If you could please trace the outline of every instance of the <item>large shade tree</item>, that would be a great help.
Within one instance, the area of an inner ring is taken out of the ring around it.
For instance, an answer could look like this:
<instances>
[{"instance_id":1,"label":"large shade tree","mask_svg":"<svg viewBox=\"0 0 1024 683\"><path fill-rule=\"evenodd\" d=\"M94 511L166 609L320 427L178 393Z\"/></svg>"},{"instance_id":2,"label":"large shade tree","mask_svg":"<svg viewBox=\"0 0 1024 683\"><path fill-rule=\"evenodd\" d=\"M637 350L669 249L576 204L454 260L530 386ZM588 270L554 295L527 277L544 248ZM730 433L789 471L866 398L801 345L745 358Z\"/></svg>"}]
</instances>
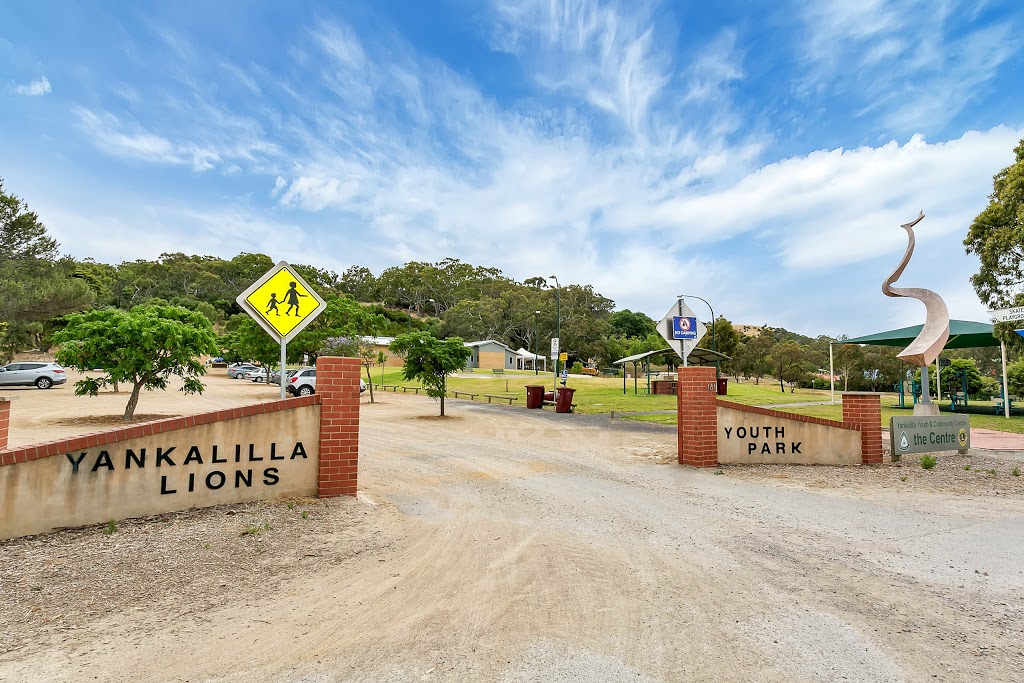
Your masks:
<instances>
[{"instance_id":1,"label":"large shade tree","mask_svg":"<svg viewBox=\"0 0 1024 683\"><path fill-rule=\"evenodd\" d=\"M118 383L131 383L132 390L122 418L127 421L133 417L141 390L166 389L170 378L176 376L183 380L181 391L187 394L202 393L204 387L199 378L205 374L205 368L198 358L201 354L215 353L217 338L208 319L200 313L181 307L168 305L140 305L128 311L117 309L101 309L68 316L66 327L54 335L54 342L61 345L56 358L62 364L83 371L98 369L104 373L102 377L89 377L76 383L75 394L96 396L102 387Z\"/></svg>"},{"instance_id":2,"label":"large shade tree","mask_svg":"<svg viewBox=\"0 0 1024 683\"><path fill-rule=\"evenodd\" d=\"M1015 147L1015 162L995 175L988 205L973 221L964 242L967 253L977 254L980 262L978 272L971 277L971 281L981 301L991 308L1024 304L1024 139ZM1019 341L1011 325L997 325L997 334L1009 341Z\"/></svg>"},{"instance_id":3,"label":"large shade tree","mask_svg":"<svg viewBox=\"0 0 1024 683\"><path fill-rule=\"evenodd\" d=\"M4 191L2 178L0 180L0 320L7 324L0 331L0 357L5 360L17 350L31 345L39 349L43 344L43 336L51 319L90 307L96 296L86 281L75 277L76 265L72 259L59 255L57 242L51 237L37 215L19 198Z\"/></svg>"}]
</instances>

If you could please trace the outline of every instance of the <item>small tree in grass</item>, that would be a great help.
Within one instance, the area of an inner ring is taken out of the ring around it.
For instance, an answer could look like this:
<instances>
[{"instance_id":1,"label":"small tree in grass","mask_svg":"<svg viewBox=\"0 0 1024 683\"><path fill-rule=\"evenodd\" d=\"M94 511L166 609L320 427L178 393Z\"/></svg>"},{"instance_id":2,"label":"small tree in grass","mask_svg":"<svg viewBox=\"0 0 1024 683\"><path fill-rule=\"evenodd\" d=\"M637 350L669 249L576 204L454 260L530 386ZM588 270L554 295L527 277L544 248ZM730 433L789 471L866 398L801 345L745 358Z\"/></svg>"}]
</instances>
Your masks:
<instances>
[{"instance_id":1,"label":"small tree in grass","mask_svg":"<svg viewBox=\"0 0 1024 683\"><path fill-rule=\"evenodd\" d=\"M395 354L404 355L403 377L407 380L418 379L426 390L427 395L440 400L440 416L444 416L444 402L447 385L447 377L455 372L464 369L473 351L458 337L453 337L440 341L424 331L399 336L390 345L390 350Z\"/></svg>"},{"instance_id":2,"label":"small tree in grass","mask_svg":"<svg viewBox=\"0 0 1024 683\"><path fill-rule=\"evenodd\" d=\"M200 313L182 307L167 305L139 305L128 311L117 309L102 309L68 316L66 328L53 336L54 342L61 345L56 358L61 364L83 371L99 369L106 373L102 378L78 380L74 389L77 395L97 395L100 388L118 382L132 383L132 391L123 416L126 421L132 419L142 389L166 389L169 377L178 376L185 381L181 390L187 394L201 393L205 386L197 379L205 373L205 368L198 359L201 354L216 352L217 337L208 319Z\"/></svg>"}]
</instances>

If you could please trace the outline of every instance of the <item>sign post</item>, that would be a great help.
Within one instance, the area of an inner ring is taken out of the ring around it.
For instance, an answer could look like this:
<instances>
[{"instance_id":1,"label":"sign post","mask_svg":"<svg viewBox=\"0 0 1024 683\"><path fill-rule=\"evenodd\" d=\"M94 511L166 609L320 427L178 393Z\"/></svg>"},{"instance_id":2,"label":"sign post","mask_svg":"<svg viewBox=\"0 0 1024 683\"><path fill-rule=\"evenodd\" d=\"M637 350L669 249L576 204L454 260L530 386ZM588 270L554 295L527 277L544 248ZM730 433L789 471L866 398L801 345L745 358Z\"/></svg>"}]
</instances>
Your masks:
<instances>
[{"instance_id":1,"label":"sign post","mask_svg":"<svg viewBox=\"0 0 1024 683\"><path fill-rule=\"evenodd\" d=\"M557 391L558 375L558 363L560 344L560 338L554 336L551 340L551 351L550 355L553 362L553 392Z\"/></svg>"},{"instance_id":2,"label":"sign post","mask_svg":"<svg viewBox=\"0 0 1024 683\"><path fill-rule=\"evenodd\" d=\"M681 297L669 310L658 326L658 331L682 360L685 368L688 364L687 357L707 332L707 328L695 315Z\"/></svg>"},{"instance_id":3,"label":"sign post","mask_svg":"<svg viewBox=\"0 0 1024 683\"><path fill-rule=\"evenodd\" d=\"M269 334L279 341L281 347L280 366L280 381L281 399L285 398L287 381L286 366L287 342L296 336L326 308L326 303L301 277L287 262L281 261L272 268L236 298L236 302Z\"/></svg>"},{"instance_id":4,"label":"sign post","mask_svg":"<svg viewBox=\"0 0 1024 683\"><path fill-rule=\"evenodd\" d=\"M987 311L994 323L1009 322L1019 322L1024 321L1024 307L1016 307L1012 308ZM1010 416L1010 404L1008 390L1008 381L1007 370L1006 349L1005 342L1000 342L1001 351L1002 373L1002 388L1004 412L1004 416L1008 419ZM1021 330L1014 330L1019 334L1023 335Z\"/></svg>"}]
</instances>

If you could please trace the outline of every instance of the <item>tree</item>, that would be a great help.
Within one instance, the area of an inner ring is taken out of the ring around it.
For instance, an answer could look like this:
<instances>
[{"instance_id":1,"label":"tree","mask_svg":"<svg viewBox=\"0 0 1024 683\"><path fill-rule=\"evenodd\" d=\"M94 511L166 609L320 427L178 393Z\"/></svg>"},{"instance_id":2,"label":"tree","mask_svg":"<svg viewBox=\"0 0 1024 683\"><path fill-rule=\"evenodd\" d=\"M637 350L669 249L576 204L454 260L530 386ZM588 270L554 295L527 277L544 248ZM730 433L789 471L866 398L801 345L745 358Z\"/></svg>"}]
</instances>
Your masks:
<instances>
[{"instance_id":1,"label":"tree","mask_svg":"<svg viewBox=\"0 0 1024 683\"><path fill-rule=\"evenodd\" d=\"M266 332L260 325L247 314L242 313L232 316L228 324L228 331L220 340L221 350L224 356L233 361L253 362L267 370L266 381L269 385L271 368L279 362L280 356L280 343Z\"/></svg>"},{"instance_id":2,"label":"tree","mask_svg":"<svg viewBox=\"0 0 1024 683\"><path fill-rule=\"evenodd\" d=\"M962 386L959 374L964 372L967 382L967 394L974 397L982 390L983 382L983 377L974 361L970 359L957 358L951 360L950 365L941 369L941 385L944 391L953 392L961 390ZM920 381L920 370L916 376Z\"/></svg>"},{"instance_id":3,"label":"tree","mask_svg":"<svg viewBox=\"0 0 1024 683\"><path fill-rule=\"evenodd\" d=\"M58 242L49 236L37 214L31 212L23 201L14 195L5 193L0 178L0 320L7 323L3 330L1 354L5 360L15 351L31 344L40 348L47 321L67 314L88 308L96 298L87 281L75 277L76 264L72 259L58 255Z\"/></svg>"},{"instance_id":4,"label":"tree","mask_svg":"<svg viewBox=\"0 0 1024 683\"><path fill-rule=\"evenodd\" d=\"M1024 359L1021 359L1007 366L1007 377L1008 389L1011 395L1024 396Z\"/></svg>"},{"instance_id":5,"label":"tree","mask_svg":"<svg viewBox=\"0 0 1024 683\"><path fill-rule=\"evenodd\" d=\"M130 382L133 387L123 418L126 422L133 417L141 390L166 389L170 376L177 376L184 380L182 391L187 394L202 393L204 386L198 378L205 374L205 368L198 358L202 354L216 352L216 336L209 321L201 314L182 307L163 305L142 305L127 311L116 309L102 309L68 316L68 325L54 336L54 342L62 345L56 357L61 364L84 371L100 368L106 374L99 379L87 378L76 383L76 394L96 396L101 387L118 382Z\"/></svg>"},{"instance_id":6,"label":"tree","mask_svg":"<svg viewBox=\"0 0 1024 683\"><path fill-rule=\"evenodd\" d=\"M722 363L726 372L732 371L737 353L740 349L743 342L742 335L737 331L729 320L720 315L715 319L713 340L717 346L717 351L733 359ZM700 344L708 347L711 341L706 335ZM711 326L707 325L710 333Z\"/></svg>"},{"instance_id":7,"label":"tree","mask_svg":"<svg viewBox=\"0 0 1024 683\"><path fill-rule=\"evenodd\" d=\"M609 323L611 332L627 338L644 338L657 332L655 321L642 312L634 312L627 309L610 314Z\"/></svg>"},{"instance_id":8,"label":"tree","mask_svg":"<svg viewBox=\"0 0 1024 683\"><path fill-rule=\"evenodd\" d=\"M799 382L806 374L806 362L808 349L794 340L788 340L777 344L772 348L768 358L774 377L779 380L781 391L785 392L784 382L791 382L795 391L795 383Z\"/></svg>"},{"instance_id":9,"label":"tree","mask_svg":"<svg viewBox=\"0 0 1024 683\"><path fill-rule=\"evenodd\" d=\"M834 362L835 366L843 376L844 382L844 391L849 391L849 381L852 374L857 368L861 367L865 359L863 350L859 345L853 344L837 344L834 350Z\"/></svg>"},{"instance_id":10,"label":"tree","mask_svg":"<svg viewBox=\"0 0 1024 683\"><path fill-rule=\"evenodd\" d=\"M473 351L458 336L439 341L425 332L400 335L390 346L391 353L404 355L403 377L407 380L417 379L425 388L427 395L440 400L440 416L444 416L444 401L446 394L447 376L464 368Z\"/></svg>"},{"instance_id":11,"label":"tree","mask_svg":"<svg viewBox=\"0 0 1024 683\"><path fill-rule=\"evenodd\" d=\"M759 384L760 378L771 372L771 366L768 360L769 353L774 343L770 328L763 328L757 335L747 338L737 350L734 359L736 369L748 378L754 377L755 385Z\"/></svg>"},{"instance_id":12,"label":"tree","mask_svg":"<svg viewBox=\"0 0 1024 683\"><path fill-rule=\"evenodd\" d=\"M979 271L970 279L981 301L992 308L1024 303L1019 299L1024 285L1024 139L1015 148L1015 162L995 175L993 181L993 189L988 206L975 218L964 241L966 252L976 254L980 261ZM1012 335L1012 329L1004 331Z\"/></svg>"}]
</instances>

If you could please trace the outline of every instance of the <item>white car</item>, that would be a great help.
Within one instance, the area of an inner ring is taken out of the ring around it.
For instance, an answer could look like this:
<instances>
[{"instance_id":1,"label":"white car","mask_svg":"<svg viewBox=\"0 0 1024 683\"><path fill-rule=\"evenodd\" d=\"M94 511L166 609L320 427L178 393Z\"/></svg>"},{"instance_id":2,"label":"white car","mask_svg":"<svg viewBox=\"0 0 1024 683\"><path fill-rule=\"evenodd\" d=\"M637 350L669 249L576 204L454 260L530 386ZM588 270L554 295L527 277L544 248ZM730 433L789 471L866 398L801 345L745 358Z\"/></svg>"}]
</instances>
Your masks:
<instances>
[{"instance_id":1,"label":"white car","mask_svg":"<svg viewBox=\"0 0 1024 683\"><path fill-rule=\"evenodd\" d=\"M311 368L297 371L290 379L286 387L286 391L293 396L307 396L315 393L316 385L316 370ZM360 378L360 393L366 391L367 387L365 381Z\"/></svg>"},{"instance_id":2,"label":"white car","mask_svg":"<svg viewBox=\"0 0 1024 683\"><path fill-rule=\"evenodd\" d=\"M267 383L268 370L264 369L258 369L256 370L252 370L247 372L242 375L243 379L249 380L253 382L260 382Z\"/></svg>"}]
</instances>

